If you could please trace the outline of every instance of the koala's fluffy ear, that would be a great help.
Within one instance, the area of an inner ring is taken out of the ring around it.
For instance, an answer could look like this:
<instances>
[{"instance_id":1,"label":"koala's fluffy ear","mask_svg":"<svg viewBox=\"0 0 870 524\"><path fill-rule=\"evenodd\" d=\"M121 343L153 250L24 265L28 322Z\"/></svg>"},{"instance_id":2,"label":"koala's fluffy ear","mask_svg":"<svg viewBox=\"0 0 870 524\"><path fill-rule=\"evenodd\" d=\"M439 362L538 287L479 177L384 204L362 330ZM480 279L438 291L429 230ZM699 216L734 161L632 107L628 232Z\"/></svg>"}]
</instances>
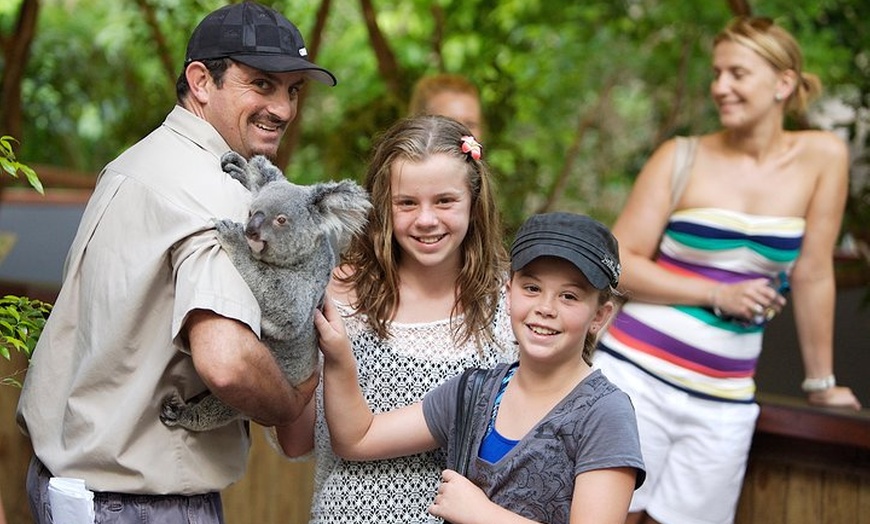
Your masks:
<instances>
[{"instance_id":1,"label":"koala's fluffy ear","mask_svg":"<svg viewBox=\"0 0 870 524\"><path fill-rule=\"evenodd\" d=\"M339 251L343 250L352 237L362 231L367 222L368 214L372 206L365 190L351 179L338 182L329 182L317 184L312 188L311 203L314 213L322 218L320 225L330 237L336 240Z\"/></svg>"},{"instance_id":2,"label":"koala's fluffy ear","mask_svg":"<svg viewBox=\"0 0 870 524\"><path fill-rule=\"evenodd\" d=\"M222 156L221 161L222 170L237 180L250 191L257 191L266 184L272 181L285 178L283 174L267 157L260 155L255 156L248 162L239 154L233 151L229 151Z\"/></svg>"}]
</instances>

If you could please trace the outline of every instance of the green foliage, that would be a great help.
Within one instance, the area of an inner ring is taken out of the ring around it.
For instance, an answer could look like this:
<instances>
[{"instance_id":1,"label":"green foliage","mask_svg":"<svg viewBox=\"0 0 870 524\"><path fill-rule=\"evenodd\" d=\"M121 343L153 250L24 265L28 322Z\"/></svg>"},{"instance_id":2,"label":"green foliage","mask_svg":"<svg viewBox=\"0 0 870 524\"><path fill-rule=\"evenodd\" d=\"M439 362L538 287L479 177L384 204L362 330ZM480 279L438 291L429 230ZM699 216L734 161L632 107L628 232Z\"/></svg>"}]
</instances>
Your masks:
<instances>
[{"instance_id":1,"label":"green foliage","mask_svg":"<svg viewBox=\"0 0 870 524\"><path fill-rule=\"evenodd\" d=\"M44 189L42 184L35 172L28 166L17 161L12 145L13 142L18 142L15 138L7 135L0 137L0 165L5 173L17 179L19 171L25 175L28 182L31 186L41 194L44 194Z\"/></svg>"},{"instance_id":2,"label":"green foliage","mask_svg":"<svg viewBox=\"0 0 870 524\"><path fill-rule=\"evenodd\" d=\"M303 183L362 176L373 139L405 111L411 86L420 76L442 70L464 73L481 87L486 121L485 157L496 173L501 206L510 229L541 206L589 213L609 224L621 208L635 175L658 143L676 134L711 132L719 123L709 96L711 39L732 16L728 1L682 2L675 0L495 0L373 0L378 23L400 67L399 94L391 94L379 68L357 0L333 0L316 60L333 71L340 81L337 87L309 86L301 117L301 139L287 170L289 178ZM25 155L28 159L94 172L160 123L174 101L174 79L168 76L152 31L136 2L43 0L23 93ZM795 34L806 55L806 70L819 74L831 94L843 86L856 86L863 95L855 99L866 107L870 93L870 32L866 31L867 0L760 0L749 3L756 14L771 16ZM188 34L202 16L228 0L149 0L178 74ZM286 14L310 40L320 2L264 1ZM0 31L9 32L11 13L0 9ZM443 28L432 14L435 7L443 11Z\"/></svg>"},{"instance_id":3,"label":"green foliage","mask_svg":"<svg viewBox=\"0 0 870 524\"><path fill-rule=\"evenodd\" d=\"M11 358L10 350L15 350L23 354L29 359L53 305L38 300L22 297L8 295L0 299L0 355L8 360ZM28 166L17 161L11 144L18 141L10 136L2 136L0 140L0 163L7 174L17 178L18 170L25 174L29 183L40 193L44 193L43 187L36 173ZM1 377L0 384L21 386L13 377Z\"/></svg>"},{"instance_id":4,"label":"green foliage","mask_svg":"<svg viewBox=\"0 0 870 524\"><path fill-rule=\"evenodd\" d=\"M134 2L108 2L100 0L81 0L73 3L47 2L41 7L36 35L22 88L25 129L22 139L25 147L22 153L30 162L61 165L80 170L98 171L107 161L159 124L174 100L174 79L170 80L162 70L157 51ZM181 35L177 40L169 43L177 53L179 70L184 49Z\"/></svg>"},{"instance_id":5,"label":"green foliage","mask_svg":"<svg viewBox=\"0 0 870 524\"><path fill-rule=\"evenodd\" d=\"M333 71L340 81L334 89L314 84L308 88L301 115L301 140L287 169L290 178L303 183L362 176L374 138L405 111L411 87L420 76L442 70L464 74L480 86L487 126L484 156L495 172L501 208L509 231L542 206L588 213L608 224L617 216L635 177L653 149L672 135L708 132L718 127L718 118L709 96L711 42L732 15L728 1L686 2L675 0L416 0L372 0L379 25L400 67L399 94L391 94L379 68L358 0L333 0L315 60ZM175 102L174 81L181 68L187 38L202 16L230 0L148 0L175 71L168 72L161 58L161 47L137 2L42 0L37 28L22 87L24 126L21 155L33 163L47 163L97 173L106 163L158 125ZM866 0L757 0L749 3L755 14L773 17L796 36L805 54L805 70L820 75L827 92L840 97L857 109L870 107L870 3ZM284 13L299 26L309 45L321 1L261 0ZM846 227L867 227L870 187L854 187ZM13 33L20 0L0 0L0 38ZM11 175L22 171L32 183L31 172L16 162L9 137L2 137L3 169ZM439 26L433 8L443 12L443 26Z\"/></svg>"},{"instance_id":6,"label":"green foliage","mask_svg":"<svg viewBox=\"0 0 870 524\"><path fill-rule=\"evenodd\" d=\"M29 359L35 347L53 305L38 300L22 297L8 295L0 299L0 355L8 360L11 359L11 351L15 350L23 354ZM0 380L0 384L15 385L21 386L13 377L5 377Z\"/></svg>"}]
</instances>

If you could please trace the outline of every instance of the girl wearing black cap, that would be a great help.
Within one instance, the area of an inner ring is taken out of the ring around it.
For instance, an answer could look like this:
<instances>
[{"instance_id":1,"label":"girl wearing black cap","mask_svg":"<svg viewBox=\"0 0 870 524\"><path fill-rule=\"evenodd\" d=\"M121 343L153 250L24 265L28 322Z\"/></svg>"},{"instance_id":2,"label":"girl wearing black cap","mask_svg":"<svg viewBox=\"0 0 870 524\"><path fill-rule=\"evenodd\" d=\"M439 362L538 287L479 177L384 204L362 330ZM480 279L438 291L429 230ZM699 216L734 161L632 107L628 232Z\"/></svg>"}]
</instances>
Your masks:
<instances>
[{"instance_id":1,"label":"girl wearing black cap","mask_svg":"<svg viewBox=\"0 0 870 524\"><path fill-rule=\"evenodd\" d=\"M481 392L469 407L472 419L469 441L472 456L466 477L451 469L444 470L430 513L456 524L464 522L568 522L623 523L633 490L643 482L644 474L633 410L629 398L589 364L598 333L613 313L612 289L618 283L619 265L616 242L604 226L585 216L557 213L533 216L520 229L511 251L512 269L507 295L512 328L519 347L519 361L483 371ZM334 450L348 460L373 460L413 454L441 447L447 450L448 462L454 462L463 442L454 437L458 390L465 383L457 376L426 394L422 401L406 407L373 415L357 383L357 367L342 317L331 303L315 320L324 356L324 404Z\"/></svg>"}]
</instances>

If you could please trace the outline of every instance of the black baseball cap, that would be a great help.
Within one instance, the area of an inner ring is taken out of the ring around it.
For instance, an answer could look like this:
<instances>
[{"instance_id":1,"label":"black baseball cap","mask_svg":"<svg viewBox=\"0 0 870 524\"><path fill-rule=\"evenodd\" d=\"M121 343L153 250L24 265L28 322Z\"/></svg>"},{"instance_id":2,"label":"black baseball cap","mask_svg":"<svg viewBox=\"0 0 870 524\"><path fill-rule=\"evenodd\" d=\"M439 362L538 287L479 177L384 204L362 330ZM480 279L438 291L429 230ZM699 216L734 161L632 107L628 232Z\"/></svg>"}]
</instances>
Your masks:
<instances>
[{"instance_id":1,"label":"black baseball cap","mask_svg":"<svg viewBox=\"0 0 870 524\"><path fill-rule=\"evenodd\" d=\"M337 83L335 76L329 71L314 64L307 57L308 53L299 29L281 14L274 10L254 2L246 1L220 8L207 15L195 29L188 43L185 61L185 65L193 61L222 58L229 58L264 72L305 72L308 77L331 86Z\"/></svg>"},{"instance_id":2,"label":"black baseball cap","mask_svg":"<svg viewBox=\"0 0 870 524\"><path fill-rule=\"evenodd\" d=\"M518 231L511 249L511 270L518 271L537 258L544 256L551 256L561 258L570 262L578 268L596 289L605 289L609 286L617 287L621 270L617 241L606 226L588 216L563 212L554 212L534 215L525 221Z\"/></svg>"}]
</instances>

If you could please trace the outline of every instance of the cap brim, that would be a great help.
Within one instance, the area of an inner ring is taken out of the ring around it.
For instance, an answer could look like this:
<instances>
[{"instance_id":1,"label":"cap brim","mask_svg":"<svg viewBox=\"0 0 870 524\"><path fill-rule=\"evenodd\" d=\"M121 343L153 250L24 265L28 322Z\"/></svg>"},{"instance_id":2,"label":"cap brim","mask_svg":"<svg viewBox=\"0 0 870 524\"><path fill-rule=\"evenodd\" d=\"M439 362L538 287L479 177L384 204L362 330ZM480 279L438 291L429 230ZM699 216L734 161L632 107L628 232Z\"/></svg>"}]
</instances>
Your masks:
<instances>
[{"instance_id":1,"label":"cap brim","mask_svg":"<svg viewBox=\"0 0 870 524\"><path fill-rule=\"evenodd\" d=\"M536 259L545 256L560 258L569 262L579 269L593 287L600 290L606 289L610 284L610 278L595 262L588 259L573 250L552 244L539 244L516 251L512 255L511 270L518 271Z\"/></svg>"},{"instance_id":2,"label":"cap brim","mask_svg":"<svg viewBox=\"0 0 870 524\"><path fill-rule=\"evenodd\" d=\"M307 60L299 58L283 55L255 54L257 55L233 55L228 58L230 58L244 64L262 71L271 72L300 72L305 73L307 77L333 87L337 84L337 80L333 74L327 70L316 65Z\"/></svg>"}]
</instances>

